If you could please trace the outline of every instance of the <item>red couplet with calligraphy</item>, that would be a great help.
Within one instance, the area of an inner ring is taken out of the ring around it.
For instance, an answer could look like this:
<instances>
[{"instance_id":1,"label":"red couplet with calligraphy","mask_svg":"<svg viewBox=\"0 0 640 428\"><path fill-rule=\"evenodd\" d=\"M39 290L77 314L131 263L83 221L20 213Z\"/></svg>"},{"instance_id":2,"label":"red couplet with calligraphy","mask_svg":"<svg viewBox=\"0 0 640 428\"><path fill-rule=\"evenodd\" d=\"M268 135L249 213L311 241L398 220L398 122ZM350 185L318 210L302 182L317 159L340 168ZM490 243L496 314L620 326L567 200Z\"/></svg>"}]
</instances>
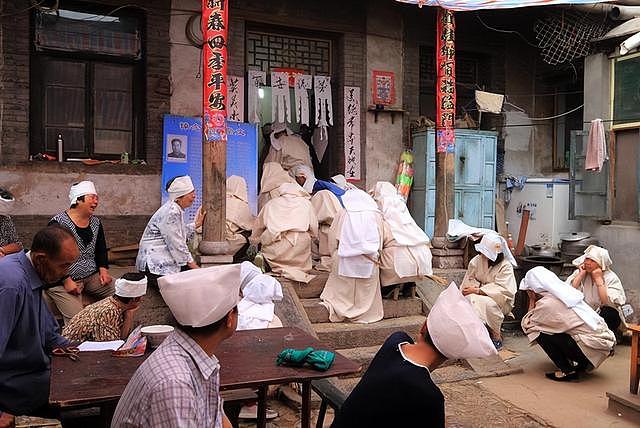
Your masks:
<instances>
[{"instance_id":1,"label":"red couplet with calligraphy","mask_svg":"<svg viewBox=\"0 0 640 428\"><path fill-rule=\"evenodd\" d=\"M228 14L228 0L202 0L202 23L204 39L203 48L203 131L206 141L226 142L226 127L225 123L227 112L227 56Z\"/></svg>"},{"instance_id":2,"label":"red couplet with calligraphy","mask_svg":"<svg viewBox=\"0 0 640 428\"><path fill-rule=\"evenodd\" d=\"M453 12L442 8L438 8L437 19L437 38L436 53L437 75L436 100L437 104L436 109L436 146L437 152L455 152L455 132L454 128L455 122L456 100L455 65L455 21Z\"/></svg>"}]
</instances>

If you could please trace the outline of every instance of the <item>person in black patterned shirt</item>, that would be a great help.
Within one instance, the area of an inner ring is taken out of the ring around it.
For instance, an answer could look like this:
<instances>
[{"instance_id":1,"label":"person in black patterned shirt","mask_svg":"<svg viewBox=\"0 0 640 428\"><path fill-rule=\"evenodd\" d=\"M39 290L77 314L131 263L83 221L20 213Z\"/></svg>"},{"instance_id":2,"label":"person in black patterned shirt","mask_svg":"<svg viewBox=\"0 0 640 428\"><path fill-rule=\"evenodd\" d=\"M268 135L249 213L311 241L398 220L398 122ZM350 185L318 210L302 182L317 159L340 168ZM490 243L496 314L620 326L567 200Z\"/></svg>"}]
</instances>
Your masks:
<instances>
[{"instance_id":1,"label":"person in black patterned shirt","mask_svg":"<svg viewBox=\"0 0 640 428\"><path fill-rule=\"evenodd\" d=\"M113 278L109 275L108 268L107 247L102 223L94 213L98 206L98 196L94 184L89 181L83 181L72 185L69 193L70 203L70 208L58 214L52 218L49 224L57 223L70 230L74 236L80 250L80 258L69 268L69 276L64 280L63 285L47 289L46 294L63 316L65 324L79 312L83 309L82 293L88 294L94 302L112 296L114 292Z\"/></svg>"},{"instance_id":2,"label":"person in black patterned shirt","mask_svg":"<svg viewBox=\"0 0 640 428\"><path fill-rule=\"evenodd\" d=\"M7 190L0 188L0 258L10 254L18 252L22 250L22 246L20 242L13 222L10 215L12 213L15 200L14 196Z\"/></svg>"}]
</instances>

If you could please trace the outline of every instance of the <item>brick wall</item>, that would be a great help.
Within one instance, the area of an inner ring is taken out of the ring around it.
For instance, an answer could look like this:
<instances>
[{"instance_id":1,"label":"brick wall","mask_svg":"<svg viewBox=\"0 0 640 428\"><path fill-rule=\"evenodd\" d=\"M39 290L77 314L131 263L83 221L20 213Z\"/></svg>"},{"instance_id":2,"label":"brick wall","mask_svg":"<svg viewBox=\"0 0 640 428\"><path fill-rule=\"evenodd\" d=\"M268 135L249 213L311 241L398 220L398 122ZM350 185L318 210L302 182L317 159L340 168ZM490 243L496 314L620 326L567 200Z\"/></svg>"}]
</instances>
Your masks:
<instances>
[{"instance_id":1,"label":"brick wall","mask_svg":"<svg viewBox=\"0 0 640 428\"><path fill-rule=\"evenodd\" d=\"M229 74L242 75L246 74L245 33L247 28L253 25L286 27L301 31L321 32L333 40L334 60L332 75L333 99L333 114L334 124L329 130L329 145L325 155L328 159L322 163L328 165L326 173L331 174L344 172L343 127L343 86L361 86L363 112L361 114L361 122L363 177L365 172L364 160L366 132L365 128L366 106L366 41L365 28L366 16L365 1L353 1L347 2L336 0L320 2L313 0L283 0L276 2L268 2L252 0L230 0Z\"/></svg>"},{"instance_id":2,"label":"brick wall","mask_svg":"<svg viewBox=\"0 0 640 428\"><path fill-rule=\"evenodd\" d=\"M0 67L0 94L2 98L0 120L0 164L13 164L27 161L29 156L29 70L31 38L29 24L31 11L25 11L25 0L2 0L2 5L0 27L2 33ZM169 24L169 14L170 0L134 0L128 1L105 0L98 2L94 2L116 7L124 5L139 5L142 9L154 11L146 14L146 98L145 144L146 160L152 165L159 167L162 151L162 115L169 111L170 87Z\"/></svg>"},{"instance_id":3,"label":"brick wall","mask_svg":"<svg viewBox=\"0 0 640 428\"><path fill-rule=\"evenodd\" d=\"M105 232L108 248L138 243L150 216L136 215L130 215L126 216L100 216ZM24 246L28 248L32 241L33 237L37 231L46 226L51 216L19 216L12 216L12 218L20 239Z\"/></svg>"}]
</instances>

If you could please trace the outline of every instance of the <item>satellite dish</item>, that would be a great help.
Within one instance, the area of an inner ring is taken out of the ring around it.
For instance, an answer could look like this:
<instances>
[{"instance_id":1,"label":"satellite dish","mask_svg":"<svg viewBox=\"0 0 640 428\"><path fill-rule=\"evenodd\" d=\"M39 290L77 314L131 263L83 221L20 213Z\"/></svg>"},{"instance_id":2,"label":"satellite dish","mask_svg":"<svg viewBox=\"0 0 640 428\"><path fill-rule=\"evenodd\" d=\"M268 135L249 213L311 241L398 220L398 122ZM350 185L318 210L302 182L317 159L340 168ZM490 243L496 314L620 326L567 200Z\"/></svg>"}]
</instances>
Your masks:
<instances>
[{"instance_id":1,"label":"satellite dish","mask_svg":"<svg viewBox=\"0 0 640 428\"><path fill-rule=\"evenodd\" d=\"M195 47L202 49L203 41L202 29L201 20L201 13L197 13L190 16L187 22L185 30L185 34L188 41Z\"/></svg>"}]
</instances>

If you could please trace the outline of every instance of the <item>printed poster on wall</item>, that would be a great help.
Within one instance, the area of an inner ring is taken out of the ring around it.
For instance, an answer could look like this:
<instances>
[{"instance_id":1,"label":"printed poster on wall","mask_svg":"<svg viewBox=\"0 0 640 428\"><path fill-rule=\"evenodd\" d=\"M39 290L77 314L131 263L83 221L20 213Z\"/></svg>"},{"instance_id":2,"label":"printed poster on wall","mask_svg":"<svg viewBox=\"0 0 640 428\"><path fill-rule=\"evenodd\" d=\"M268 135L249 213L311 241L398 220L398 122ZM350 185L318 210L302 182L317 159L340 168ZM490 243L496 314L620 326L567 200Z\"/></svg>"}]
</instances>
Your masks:
<instances>
[{"instance_id":1,"label":"printed poster on wall","mask_svg":"<svg viewBox=\"0 0 640 428\"><path fill-rule=\"evenodd\" d=\"M392 105L395 101L395 82L394 73L374 70L372 73L373 79L372 85L373 91L373 103L377 105Z\"/></svg>"},{"instance_id":2,"label":"printed poster on wall","mask_svg":"<svg viewBox=\"0 0 640 428\"><path fill-rule=\"evenodd\" d=\"M196 199L192 206L186 210L185 221L193 221L198 207L202 204L202 121L200 117L189 117L173 115L165 115L163 122L163 157L162 180L162 201L163 205L168 199L168 194L165 189L167 182L172 178L179 175L188 175L192 178L196 191ZM258 169L258 154L257 125L238 122L228 122L226 132L227 138L227 176L235 175L242 176L247 183L248 189L249 204L255 216L257 212Z\"/></svg>"},{"instance_id":3,"label":"printed poster on wall","mask_svg":"<svg viewBox=\"0 0 640 428\"><path fill-rule=\"evenodd\" d=\"M361 111L360 104L360 87L344 86L344 130L345 170L345 178L349 181L358 181L361 179L360 132L360 115Z\"/></svg>"}]
</instances>

